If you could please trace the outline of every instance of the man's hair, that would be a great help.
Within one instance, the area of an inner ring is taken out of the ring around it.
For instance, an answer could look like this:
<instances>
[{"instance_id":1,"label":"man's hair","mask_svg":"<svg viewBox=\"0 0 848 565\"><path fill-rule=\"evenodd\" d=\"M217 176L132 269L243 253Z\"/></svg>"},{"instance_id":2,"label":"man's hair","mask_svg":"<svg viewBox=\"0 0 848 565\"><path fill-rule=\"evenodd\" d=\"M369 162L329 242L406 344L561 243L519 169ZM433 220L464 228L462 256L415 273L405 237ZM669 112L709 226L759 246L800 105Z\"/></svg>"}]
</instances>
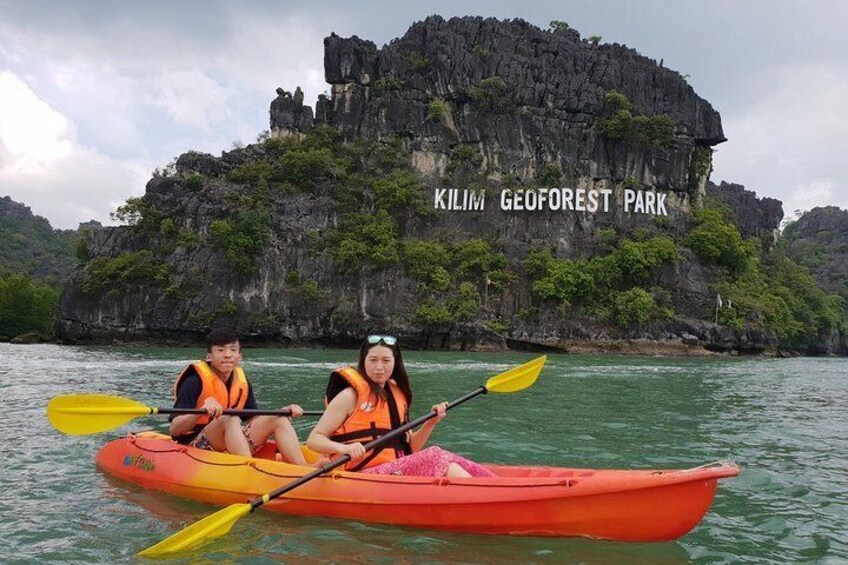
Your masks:
<instances>
[{"instance_id":1,"label":"man's hair","mask_svg":"<svg viewBox=\"0 0 848 565\"><path fill-rule=\"evenodd\" d=\"M210 332L206 337L207 351L211 351L213 346L219 346L239 341L239 337L234 330L227 328L217 328Z\"/></svg>"}]
</instances>

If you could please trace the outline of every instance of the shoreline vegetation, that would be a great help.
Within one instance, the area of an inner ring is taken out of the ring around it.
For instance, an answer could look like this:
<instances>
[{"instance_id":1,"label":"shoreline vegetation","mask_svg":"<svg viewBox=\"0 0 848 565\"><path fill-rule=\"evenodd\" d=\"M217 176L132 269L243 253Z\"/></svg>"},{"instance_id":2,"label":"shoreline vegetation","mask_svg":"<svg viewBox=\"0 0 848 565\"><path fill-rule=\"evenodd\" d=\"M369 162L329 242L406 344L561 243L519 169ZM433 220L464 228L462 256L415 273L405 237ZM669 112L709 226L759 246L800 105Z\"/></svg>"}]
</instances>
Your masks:
<instances>
[{"instance_id":1,"label":"shoreline vegetation","mask_svg":"<svg viewBox=\"0 0 848 565\"><path fill-rule=\"evenodd\" d=\"M419 347L414 341L405 347L412 351L431 351L483 353L500 352L528 352L573 355L603 355L704 358L713 357L787 358L808 356L817 357L848 357L840 354L811 355L800 352L775 348L759 351L717 350L695 343L688 343L684 340L616 339L597 340L575 339L551 343L508 340L512 343L501 345L485 344L469 347ZM0 342L16 345L48 344L84 347L196 348L203 343L201 339L126 340L114 339L108 342L72 343L33 333L27 333L10 339L0 334ZM254 340L246 337L242 345L247 349L356 349L359 344L353 340L290 341Z\"/></svg>"}]
</instances>

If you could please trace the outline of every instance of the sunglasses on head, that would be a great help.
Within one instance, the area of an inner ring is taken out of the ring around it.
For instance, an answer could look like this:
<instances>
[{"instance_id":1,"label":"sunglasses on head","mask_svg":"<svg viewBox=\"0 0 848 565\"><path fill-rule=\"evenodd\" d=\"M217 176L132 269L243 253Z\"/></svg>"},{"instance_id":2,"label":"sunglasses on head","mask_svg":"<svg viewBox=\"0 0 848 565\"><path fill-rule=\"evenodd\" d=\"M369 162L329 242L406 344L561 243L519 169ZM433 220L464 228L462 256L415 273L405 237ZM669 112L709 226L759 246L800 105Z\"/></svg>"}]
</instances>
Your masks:
<instances>
[{"instance_id":1,"label":"sunglasses on head","mask_svg":"<svg viewBox=\"0 0 848 565\"><path fill-rule=\"evenodd\" d=\"M397 338L393 336L383 335L378 335L374 334L370 335L366 338L367 343L373 345L382 342L386 345L392 346L396 344Z\"/></svg>"}]
</instances>

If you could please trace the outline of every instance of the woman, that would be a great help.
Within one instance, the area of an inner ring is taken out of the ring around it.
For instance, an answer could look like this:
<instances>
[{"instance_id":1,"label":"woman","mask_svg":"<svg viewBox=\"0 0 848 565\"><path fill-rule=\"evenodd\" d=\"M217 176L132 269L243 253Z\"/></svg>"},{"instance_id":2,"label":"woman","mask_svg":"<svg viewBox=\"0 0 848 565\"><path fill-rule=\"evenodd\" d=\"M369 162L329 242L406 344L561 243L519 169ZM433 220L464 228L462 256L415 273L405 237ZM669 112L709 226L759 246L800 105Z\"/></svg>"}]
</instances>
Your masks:
<instances>
[{"instance_id":1,"label":"woman","mask_svg":"<svg viewBox=\"0 0 848 565\"><path fill-rule=\"evenodd\" d=\"M425 476L467 477L476 476L494 476L492 472L478 464L437 447L421 450L436 425L446 414L446 401L432 407L438 415L424 423L419 430L400 436L366 454L363 444L368 442L407 422L412 395L400 348L395 337L380 335L369 335L361 347L357 368L347 367L332 372L327 389L327 408L308 438L307 444L314 451L324 454L350 455L352 461L346 465L347 470L368 473Z\"/></svg>"}]
</instances>

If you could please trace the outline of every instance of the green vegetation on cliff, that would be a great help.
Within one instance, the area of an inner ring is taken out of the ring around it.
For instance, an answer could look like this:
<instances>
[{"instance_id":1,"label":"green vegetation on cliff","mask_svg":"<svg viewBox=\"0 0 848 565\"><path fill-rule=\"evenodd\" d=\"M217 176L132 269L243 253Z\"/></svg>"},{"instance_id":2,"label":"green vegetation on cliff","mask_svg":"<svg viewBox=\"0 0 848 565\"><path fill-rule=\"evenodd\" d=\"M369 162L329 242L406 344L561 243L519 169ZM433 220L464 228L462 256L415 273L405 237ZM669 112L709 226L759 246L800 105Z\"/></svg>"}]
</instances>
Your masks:
<instances>
[{"instance_id":1,"label":"green vegetation on cliff","mask_svg":"<svg viewBox=\"0 0 848 565\"><path fill-rule=\"evenodd\" d=\"M685 238L685 244L697 254L704 261L726 268L731 274L738 275L745 271L749 266L751 260L757 253L757 247L754 241L744 241L738 229L731 222L728 216L729 212L723 208L704 208L696 210L693 214L694 227Z\"/></svg>"},{"instance_id":2,"label":"green vegetation on cliff","mask_svg":"<svg viewBox=\"0 0 848 565\"><path fill-rule=\"evenodd\" d=\"M595 127L597 132L602 136L612 140L620 140L633 145L658 148L670 145L673 139L675 125L673 120L667 115L648 116L636 114L632 102L622 93L613 90L606 93L605 98L605 110L606 116L598 120Z\"/></svg>"},{"instance_id":3,"label":"green vegetation on cliff","mask_svg":"<svg viewBox=\"0 0 848 565\"><path fill-rule=\"evenodd\" d=\"M705 264L717 267L718 278L712 290L724 297L718 319L720 324L739 330L748 327L775 334L782 348L814 351L817 343L836 340L848 327L842 314L843 298L834 294L828 294L818 286L806 268L793 261L781 248L764 253L756 240L744 240L725 206L714 201L694 212L691 230L677 242L663 235L640 241L625 239L609 253L589 259L555 259L549 249L538 249L530 253L524 263L524 271L531 282L533 295L543 303L547 301L557 304L560 310L626 327L641 325L651 320L675 316L669 304L669 288L664 288L660 274L662 268L678 262L682 247L690 248ZM713 305L710 300L701 315L709 320Z\"/></svg>"},{"instance_id":4,"label":"green vegetation on cliff","mask_svg":"<svg viewBox=\"0 0 848 565\"><path fill-rule=\"evenodd\" d=\"M840 296L826 293L818 287L807 269L794 262L779 250L764 257L759 261L752 261L744 273L736 277L729 277L715 287L731 302L731 306L722 308L719 312L719 323L739 329L747 324L776 332L781 346L800 349L813 348L823 340L834 340L838 338L837 332L845 332L846 324L842 314L843 300Z\"/></svg>"},{"instance_id":5,"label":"green vegetation on cliff","mask_svg":"<svg viewBox=\"0 0 848 565\"><path fill-rule=\"evenodd\" d=\"M456 322L467 322L475 319L484 305L481 301L481 291L484 297L489 293L499 293L517 275L506 269L507 261L503 253L493 251L491 244L483 239L472 239L461 242L449 242L407 240L402 243L403 264L408 275L418 281L417 299L418 306L415 312L416 322L426 325L438 325Z\"/></svg>"},{"instance_id":6,"label":"green vegetation on cliff","mask_svg":"<svg viewBox=\"0 0 848 565\"><path fill-rule=\"evenodd\" d=\"M338 228L330 232L327 240L333 251L333 255L342 271L355 274L367 267L378 270L397 263L399 259L396 221L384 210L379 210L376 215L362 214L347 214L341 217Z\"/></svg>"},{"instance_id":7,"label":"green vegetation on cliff","mask_svg":"<svg viewBox=\"0 0 848 565\"><path fill-rule=\"evenodd\" d=\"M26 333L33 332L48 336L52 335L55 322L55 313L58 301L59 291L49 285L36 283L26 276L18 275L0 278L0 335L10 338Z\"/></svg>"},{"instance_id":8,"label":"green vegetation on cliff","mask_svg":"<svg viewBox=\"0 0 848 565\"><path fill-rule=\"evenodd\" d=\"M783 231L779 245L791 259L809 269L816 281L825 291L837 294L842 297L848 313L848 211L830 206L815 208L805 213L787 225Z\"/></svg>"},{"instance_id":9,"label":"green vegetation on cliff","mask_svg":"<svg viewBox=\"0 0 848 565\"><path fill-rule=\"evenodd\" d=\"M490 112L499 112L508 108L511 104L509 92L509 87L505 81L499 76L493 76L481 80L479 84L470 90L470 94L474 107L481 111Z\"/></svg>"},{"instance_id":10,"label":"green vegetation on cliff","mask_svg":"<svg viewBox=\"0 0 848 565\"><path fill-rule=\"evenodd\" d=\"M113 217L131 226L136 233L155 239L159 243L153 257L160 261L177 247L191 248L205 240L222 253L225 262L243 275L250 277L275 236L274 214L287 198L299 194L327 198L339 212L339 224L325 233L319 244L331 249L343 271L356 272L366 267L379 269L397 262L398 225L394 216L426 215L425 190L418 173L409 166L409 153L397 139L380 142L363 140L346 143L335 129L318 126L308 134L298 137L264 139L262 143L238 151L240 162L226 173L227 188L223 195L220 218L211 222L204 236L183 227L186 223L179 209L166 210L153 205L148 197L132 197L114 213ZM197 173L173 180L194 191L202 188L206 179Z\"/></svg>"},{"instance_id":11,"label":"green vegetation on cliff","mask_svg":"<svg viewBox=\"0 0 848 565\"><path fill-rule=\"evenodd\" d=\"M71 230L54 230L45 218L34 215L25 205L15 202L8 197L2 197L0 201L0 336L11 338L24 333L35 332L45 336L52 336L60 286L76 264L77 231Z\"/></svg>"},{"instance_id":12,"label":"green vegetation on cliff","mask_svg":"<svg viewBox=\"0 0 848 565\"><path fill-rule=\"evenodd\" d=\"M686 244L707 262L721 267L721 276L714 289L723 296L725 302L719 312L718 323L740 330L747 326L775 333L781 346L792 349L815 351L816 344L838 340L848 327L843 315L843 298L834 294L828 294L818 286L807 268L797 263L788 256L782 246L765 254L755 240L744 241L735 225L731 223L729 210L712 202L711 207L696 211L694 217L695 226L686 238Z\"/></svg>"},{"instance_id":13,"label":"green vegetation on cliff","mask_svg":"<svg viewBox=\"0 0 848 565\"><path fill-rule=\"evenodd\" d=\"M205 177L191 171L173 179L174 186L207 192L215 215L204 231L186 220L180 209L149 205L150 199L132 199L115 214L132 223L137 233L148 237L149 249L88 260L81 288L89 292L143 285L159 287L167 297L186 299L198 290L173 269L170 257L176 248L207 245L246 281L254 277L269 248L281 249L296 237L306 263L328 265L332 272L321 272L322 285L306 276L302 266L287 271L285 292L296 298L288 316L307 316L331 307L326 318L339 325L355 324L361 315L355 297L335 295L326 280L361 289L372 276L386 276L402 289L405 279L414 281L414 290L404 297L403 311L394 314L399 323L442 328L455 324L483 325L493 331L510 333L517 323L555 318L593 322L631 332L652 323L656 328L679 315L674 310L681 300L676 272L681 263L697 262L711 278L709 288L704 285L699 305L688 296L686 316L713 321L715 292L727 302L717 318L723 327L775 335L781 347L809 351L824 340L838 340L845 327L841 300L820 290L806 270L778 251L764 252L759 240L744 240L729 208L711 200L693 212L688 230L678 228L667 216L631 229L598 225L594 232L595 248L576 251L573 257L554 257L556 246L536 248L523 257L505 255L503 242L483 232L479 238L442 228L429 239L419 238L433 223L434 211L427 203L429 187L411 165L411 153L401 138L345 141L336 130L320 127L305 135L272 139L232 152L230 168L218 177ZM522 182L510 176L496 182L481 171L483 157L475 144L456 143L448 157L443 181L480 191ZM242 303L230 300L190 313L190 322L198 326L245 318ZM674 131L647 117L618 138L644 145L662 146ZM301 233L279 220L290 205L325 219ZM608 134L623 124L616 119L633 108L624 95L609 93L607 102L616 110L601 129ZM548 163L524 186L556 185L565 177L560 163ZM504 305L524 295L533 301L514 317ZM285 313L270 311L253 320L264 327L285 319ZM710 154L701 151L692 166L702 175ZM638 191L649 188L630 176L621 185ZM490 80L486 87L497 93L500 87Z\"/></svg>"},{"instance_id":14,"label":"green vegetation on cliff","mask_svg":"<svg viewBox=\"0 0 848 565\"><path fill-rule=\"evenodd\" d=\"M610 253L587 260L554 259L549 249L541 249L531 252L524 264L525 271L532 282L532 293L541 300L556 301L562 311L573 309L582 314L625 327L629 327L654 319L672 316L673 312L662 304L664 296L655 286L660 269L679 260L679 255L676 244L668 237L659 236L643 241L625 240Z\"/></svg>"},{"instance_id":15,"label":"green vegetation on cliff","mask_svg":"<svg viewBox=\"0 0 848 565\"><path fill-rule=\"evenodd\" d=\"M233 220L214 220L209 227L209 239L212 244L223 251L225 260L238 271L245 274L251 274L255 269L257 259L262 256L272 224L272 217L270 212L266 209L247 208L239 211Z\"/></svg>"},{"instance_id":16,"label":"green vegetation on cliff","mask_svg":"<svg viewBox=\"0 0 848 565\"><path fill-rule=\"evenodd\" d=\"M114 258L104 257L98 257L93 259L87 264L81 286L82 290L89 292L100 292L117 291L126 285L140 286L153 285L164 285L167 281L173 267L157 259L152 252L146 250L133 253L126 253Z\"/></svg>"},{"instance_id":17,"label":"green vegetation on cliff","mask_svg":"<svg viewBox=\"0 0 848 565\"><path fill-rule=\"evenodd\" d=\"M23 205L5 197L0 199L0 277L15 275L24 275L43 283L58 286L76 264L75 251L77 236L75 230L54 230L45 218L33 215L30 210Z\"/></svg>"}]
</instances>

